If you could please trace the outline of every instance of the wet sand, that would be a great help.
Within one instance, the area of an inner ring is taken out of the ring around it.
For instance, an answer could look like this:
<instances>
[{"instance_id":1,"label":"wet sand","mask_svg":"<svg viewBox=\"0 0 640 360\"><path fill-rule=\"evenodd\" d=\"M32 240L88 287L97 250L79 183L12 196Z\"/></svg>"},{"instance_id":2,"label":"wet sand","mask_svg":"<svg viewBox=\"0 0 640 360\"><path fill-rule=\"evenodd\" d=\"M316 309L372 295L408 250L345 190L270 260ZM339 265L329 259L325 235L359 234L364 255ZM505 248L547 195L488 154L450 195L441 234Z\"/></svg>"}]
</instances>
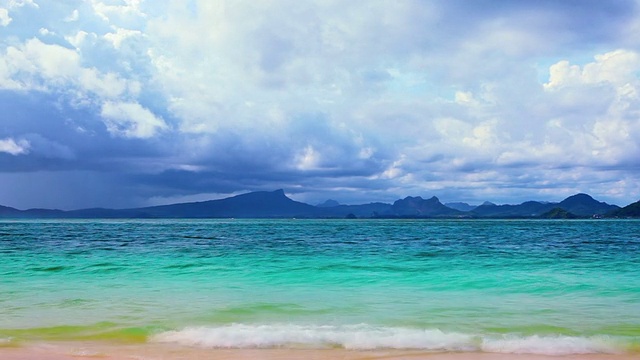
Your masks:
<instances>
[{"instance_id":1,"label":"wet sand","mask_svg":"<svg viewBox=\"0 0 640 360\"><path fill-rule=\"evenodd\" d=\"M67 360L90 359L121 360L262 360L398 360L519 360L623 360L640 359L640 354L631 354L617 355L601 354L554 356L522 354L474 353L439 353L415 351L387 350L365 351L356 351L340 349L204 349L153 344L129 345L120 345L82 342L84 343L57 343L35 344L18 347L6 347L0 348L0 360Z\"/></svg>"}]
</instances>

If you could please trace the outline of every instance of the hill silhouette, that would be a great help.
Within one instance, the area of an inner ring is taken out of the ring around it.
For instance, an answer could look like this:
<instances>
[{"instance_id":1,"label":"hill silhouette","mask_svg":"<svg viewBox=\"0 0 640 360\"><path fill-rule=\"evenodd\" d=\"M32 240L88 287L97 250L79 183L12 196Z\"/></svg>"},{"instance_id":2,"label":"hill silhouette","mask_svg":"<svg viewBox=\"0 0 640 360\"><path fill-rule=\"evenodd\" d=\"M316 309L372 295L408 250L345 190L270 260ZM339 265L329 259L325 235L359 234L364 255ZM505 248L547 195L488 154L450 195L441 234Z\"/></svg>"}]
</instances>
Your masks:
<instances>
[{"instance_id":1,"label":"hill silhouette","mask_svg":"<svg viewBox=\"0 0 640 360\"><path fill-rule=\"evenodd\" d=\"M619 207L614 205L610 205L606 203L597 201L587 194L581 193L569 197L559 203L558 207L578 216L584 216L603 215L612 211L619 209Z\"/></svg>"},{"instance_id":2,"label":"hill silhouette","mask_svg":"<svg viewBox=\"0 0 640 360\"><path fill-rule=\"evenodd\" d=\"M576 215L561 208L555 208L551 210L541 215L540 214L540 218L547 219L574 219L579 217Z\"/></svg>"},{"instance_id":3,"label":"hill silhouette","mask_svg":"<svg viewBox=\"0 0 640 360\"><path fill-rule=\"evenodd\" d=\"M134 209L132 210L147 217L176 218L226 218L230 217L239 218L268 218L291 217L314 217L321 216L323 212L320 208L307 204L295 201L287 197L282 189L271 192L263 191L247 193L224 199L150 207Z\"/></svg>"},{"instance_id":4,"label":"hill silhouette","mask_svg":"<svg viewBox=\"0 0 640 360\"><path fill-rule=\"evenodd\" d=\"M606 214L607 217L612 217L617 218L615 217L626 218L640 218L640 200L622 208L614 210Z\"/></svg>"},{"instance_id":5,"label":"hill silhouette","mask_svg":"<svg viewBox=\"0 0 640 360\"><path fill-rule=\"evenodd\" d=\"M410 196L403 199L395 201L391 208L391 215L408 217L440 217L461 215L463 212L447 207L441 203L438 198L434 196L428 199L423 199L421 196L415 197Z\"/></svg>"},{"instance_id":6,"label":"hill silhouette","mask_svg":"<svg viewBox=\"0 0 640 360\"><path fill-rule=\"evenodd\" d=\"M474 208L470 211L463 211L445 206L436 196L426 199L419 196L414 197L410 196L397 200L392 204L379 202L359 205L340 205L337 201L331 200L315 206L293 200L286 196L283 189L272 191L263 191L251 192L223 199L127 209L112 209L96 208L68 211L44 209L19 210L11 207L0 206L0 218L346 218L518 218L582 218L607 216L612 217L640 217L640 201L622 208L598 201L586 194L577 194L569 197L558 203L527 201L517 205L498 205L488 202Z\"/></svg>"},{"instance_id":7,"label":"hill silhouette","mask_svg":"<svg viewBox=\"0 0 640 360\"><path fill-rule=\"evenodd\" d=\"M618 206L597 201L587 194L580 193L571 196L558 203L554 203L533 201L527 201L518 205L497 205L490 203L483 204L474 209L470 213L477 217L513 218L536 217L542 217L554 209L560 209L577 217L589 217L600 216L619 209Z\"/></svg>"}]
</instances>

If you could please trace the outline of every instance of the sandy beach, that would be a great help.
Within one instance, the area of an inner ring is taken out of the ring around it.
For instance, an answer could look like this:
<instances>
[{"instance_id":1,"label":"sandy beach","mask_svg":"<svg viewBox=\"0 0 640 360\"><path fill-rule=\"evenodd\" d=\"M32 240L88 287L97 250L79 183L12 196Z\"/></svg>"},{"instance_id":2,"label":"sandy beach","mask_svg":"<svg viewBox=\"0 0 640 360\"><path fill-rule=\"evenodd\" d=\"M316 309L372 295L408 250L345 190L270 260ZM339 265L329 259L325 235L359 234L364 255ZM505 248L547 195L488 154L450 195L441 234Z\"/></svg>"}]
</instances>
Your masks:
<instances>
[{"instance_id":1,"label":"sandy beach","mask_svg":"<svg viewBox=\"0 0 640 360\"><path fill-rule=\"evenodd\" d=\"M476 353L438 353L418 351L385 350L367 351L358 351L339 349L206 349L153 344L119 345L99 343L42 343L25 346L0 348L0 360L67 360L90 359L127 360L186 360L191 359L214 360L295 360L299 359L312 360L327 360L331 359L350 360L416 360L420 359L431 360L547 360L551 359L572 360L624 360L639 359L638 354L597 354L557 356L522 354Z\"/></svg>"}]
</instances>

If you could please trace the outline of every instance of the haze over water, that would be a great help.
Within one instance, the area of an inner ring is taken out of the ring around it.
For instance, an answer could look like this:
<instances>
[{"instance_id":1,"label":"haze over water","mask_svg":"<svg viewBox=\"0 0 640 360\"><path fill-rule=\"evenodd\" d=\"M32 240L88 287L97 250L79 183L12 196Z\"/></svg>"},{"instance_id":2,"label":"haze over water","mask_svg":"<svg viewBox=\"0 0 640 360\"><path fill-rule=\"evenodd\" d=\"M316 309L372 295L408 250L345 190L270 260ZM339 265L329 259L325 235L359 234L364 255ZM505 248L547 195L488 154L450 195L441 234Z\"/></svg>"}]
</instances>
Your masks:
<instances>
[{"instance_id":1,"label":"haze over water","mask_svg":"<svg viewBox=\"0 0 640 360\"><path fill-rule=\"evenodd\" d=\"M285 220L152 220L0 221L0 343L19 346L35 342L101 340L112 342L168 343L208 348L282 348L411 349L446 351L552 354L613 353L640 353L640 221L448 220Z\"/></svg>"}]
</instances>

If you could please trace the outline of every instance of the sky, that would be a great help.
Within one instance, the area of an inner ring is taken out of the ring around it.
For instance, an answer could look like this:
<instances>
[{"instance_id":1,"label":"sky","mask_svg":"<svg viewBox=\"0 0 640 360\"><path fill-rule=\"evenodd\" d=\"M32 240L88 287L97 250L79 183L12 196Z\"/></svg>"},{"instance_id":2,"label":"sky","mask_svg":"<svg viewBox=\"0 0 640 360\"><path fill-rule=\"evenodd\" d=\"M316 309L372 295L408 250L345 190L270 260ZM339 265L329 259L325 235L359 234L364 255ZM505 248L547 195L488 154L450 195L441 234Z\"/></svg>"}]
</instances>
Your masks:
<instances>
[{"instance_id":1,"label":"sky","mask_svg":"<svg viewBox=\"0 0 640 360\"><path fill-rule=\"evenodd\" d=\"M223 198L247 192L282 189L291 198L314 205L330 198L344 204L390 202L408 196L437 197L443 202L518 204L526 200L558 201L582 191L601 201L623 206L640 199L640 0L473 0L302 1L294 0L0 0L0 204L23 209L35 207L69 209L96 207L123 208Z\"/></svg>"}]
</instances>

